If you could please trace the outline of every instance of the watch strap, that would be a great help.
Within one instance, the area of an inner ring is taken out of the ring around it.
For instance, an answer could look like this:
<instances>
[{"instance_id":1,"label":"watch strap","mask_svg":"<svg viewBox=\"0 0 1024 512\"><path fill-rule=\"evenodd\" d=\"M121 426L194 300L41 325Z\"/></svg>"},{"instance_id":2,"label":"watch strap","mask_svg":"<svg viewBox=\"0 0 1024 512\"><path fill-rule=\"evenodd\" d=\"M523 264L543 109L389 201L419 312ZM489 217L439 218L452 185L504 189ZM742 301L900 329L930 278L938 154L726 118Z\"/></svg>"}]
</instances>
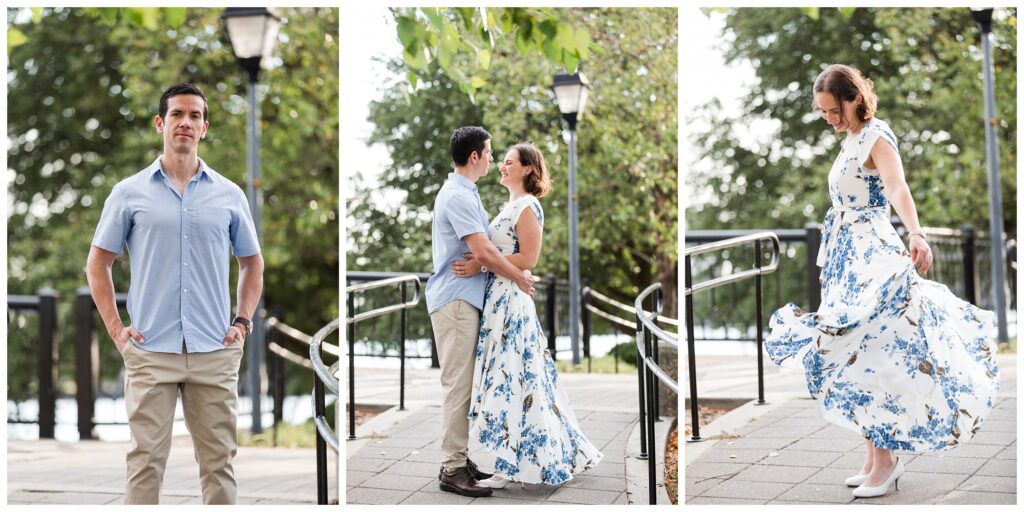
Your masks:
<instances>
[{"instance_id":1,"label":"watch strap","mask_svg":"<svg viewBox=\"0 0 1024 512\"><path fill-rule=\"evenodd\" d=\"M252 322L248 319L244 317L240 316L236 316L232 321L232 325L237 324L241 324L245 329L245 335L251 334L252 330Z\"/></svg>"}]
</instances>

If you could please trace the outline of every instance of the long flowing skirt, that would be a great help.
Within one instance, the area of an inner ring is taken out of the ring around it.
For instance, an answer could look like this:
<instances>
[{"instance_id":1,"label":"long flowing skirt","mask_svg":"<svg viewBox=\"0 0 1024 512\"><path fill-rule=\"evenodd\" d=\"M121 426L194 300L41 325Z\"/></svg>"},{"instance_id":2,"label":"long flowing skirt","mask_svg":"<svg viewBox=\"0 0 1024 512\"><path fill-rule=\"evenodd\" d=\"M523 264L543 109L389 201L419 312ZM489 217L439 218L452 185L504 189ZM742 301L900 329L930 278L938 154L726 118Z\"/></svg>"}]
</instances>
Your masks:
<instances>
[{"instance_id":1,"label":"long flowing skirt","mask_svg":"<svg viewBox=\"0 0 1024 512\"><path fill-rule=\"evenodd\" d=\"M474 373L474 385L470 410L470 439L478 442L488 451L496 456L495 473L510 480L527 483L559 484L596 465L603 456L581 431L546 346L546 340L531 297L523 292L510 280L491 274L488 278Z\"/></svg>"},{"instance_id":2,"label":"long flowing skirt","mask_svg":"<svg viewBox=\"0 0 1024 512\"><path fill-rule=\"evenodd\" d=\"M774 313L765 347L774 363L804 369L810 394L820 400L821 414L832 423L860 432L877 447L912 452L941 451L971 438L979 431L997 396L999 384L995 341L990 337L994 326L993 315L955 297L945 285L921 278L914 269L908 253L886 216L876 211L853 212L838 220L823 251L822 306L817 312L805 312L791 303Z\"/></svg>"}]
</instances>

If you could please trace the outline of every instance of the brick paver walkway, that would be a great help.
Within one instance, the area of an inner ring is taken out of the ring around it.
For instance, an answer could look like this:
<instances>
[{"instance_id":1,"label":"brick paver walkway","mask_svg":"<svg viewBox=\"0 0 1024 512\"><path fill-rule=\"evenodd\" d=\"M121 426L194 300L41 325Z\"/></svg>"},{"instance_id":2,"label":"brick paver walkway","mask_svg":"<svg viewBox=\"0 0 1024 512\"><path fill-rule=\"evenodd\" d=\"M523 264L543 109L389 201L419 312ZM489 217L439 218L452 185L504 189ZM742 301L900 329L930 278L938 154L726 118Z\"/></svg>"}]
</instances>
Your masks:
<instances>
[{"instance_id":1,"label":"brick paver walkway","mask_svg":"<svg viewBox=\"0 0 1024 512\"><path fill-rule=\"evenodd\" d=\"M714 444L685 466L685 504L800 504L823 503L918 504L1016 504L1017 429L1016 374L1015 356L999 356L1002 375L1001 391L994 409L975 438L962 446L937 454L899 454L907 469L899 490L880 498L855 499L842 481L860 470L866 450L863 438L855 432L830 424L820 417L816 400L797 398L788 399L734 431L702 442Z\"/></svg>"},{"instance_id":2,"label":"brick paver walkway","mask_svg":"<svg viewBox=\"0 0 1024 512\"><path fill-rule=\"evenodd\" d=\"M122 504L126 476L125 459L129 444L95 441L64 443L52 441L8 441L7 466L8 504ZM240 447L233 464L238 485L238 504L316 504L315 451L310 449ZM198 464L194 461L192 440L186 436L173 439L161 495L161 504L202 504ZM336 464L337 458L329 449L329 497L338 497Z\"/></svg>"},{"instance_id":3,"label":"brick paver walkway","mask_svg":"<svg viewBox=\"0 0 1024 512\"><path fill-rule=\"evenodd\" d=\"M438 487L438 473L441 458L441 410L438 404L441 390L436 370L416 370L409 380L424 384L407 389L413 399L407 410L384 413L395 420L382 429L358 427L357 432L363 441L352 441L346 453L346 502L353 504L477 504L489 505L584 504L623 504L627 502L625 468L626 440L637 418L636 383L634 375L602 375L566 374L561 376L583 431L605 456L598 466L560 486L510 484L505 489L495 490L491 497L474 499L442 491ZM470 452L470 457L484 469L493 469L494 457L481 450ZM363 371L384 380L388 378L385 371ZM377 394L369 385L362 393ZM385 396L395 396L392 386Z\"/></svg>"}]
</instances>

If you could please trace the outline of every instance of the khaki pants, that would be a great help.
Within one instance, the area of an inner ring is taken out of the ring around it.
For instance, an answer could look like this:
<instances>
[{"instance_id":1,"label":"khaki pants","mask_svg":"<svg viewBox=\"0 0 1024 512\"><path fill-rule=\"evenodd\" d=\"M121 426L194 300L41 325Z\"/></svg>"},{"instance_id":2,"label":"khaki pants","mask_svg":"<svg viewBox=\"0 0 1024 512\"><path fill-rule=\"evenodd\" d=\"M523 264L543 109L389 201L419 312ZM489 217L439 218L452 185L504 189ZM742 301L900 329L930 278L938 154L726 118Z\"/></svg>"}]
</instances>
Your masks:
<instances>
[{"instance_id":1,"label":"khaki pants","mask_svg":"<svg viewBox=\"0 0 1024 512\"><path fill-rule=\"evenodd\" d=\"M125 396L132 442L132 447L126 456L127 472L125 504L158 504L164 472L170 449L173 420L179 391L182 398L185 421L194 445L195 458L199 465L204 504L235 504L237 488L231 463L236 453L237 382L243 346L236 343L222 350L206 353L169 354L145 351L128 342L123 353L125 365Z\"/></svg>"},{"instance_id":2,"label":"khaki pants","mask_svg":"<svg viewBox=\"0 0 1024 512\"><path fill-rule=\"evenodd\" d=\"M443 415L442 466L447 470L465 466L468 458L468 433L469 425L468 416L472 390L475 356L475 349L480 330L480 312L468 302L455 299L430 315L441 369L441 381L443 389L443 400L442 411Z\"/></svg>"}]
</instances>

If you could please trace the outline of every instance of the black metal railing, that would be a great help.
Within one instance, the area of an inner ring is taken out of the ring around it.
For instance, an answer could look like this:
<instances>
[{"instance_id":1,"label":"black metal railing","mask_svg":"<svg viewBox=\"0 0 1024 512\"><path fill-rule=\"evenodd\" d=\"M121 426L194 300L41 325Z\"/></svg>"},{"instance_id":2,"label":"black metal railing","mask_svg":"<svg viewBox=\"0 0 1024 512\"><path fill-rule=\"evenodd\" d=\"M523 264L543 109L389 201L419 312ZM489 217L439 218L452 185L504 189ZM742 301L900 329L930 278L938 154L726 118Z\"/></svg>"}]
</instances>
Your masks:
<instances>
[{"instance_id":1,"label":"black metal railing","mask_svg":"<svg viewBox=\"0 0 1024 512\"><path fill-rule=\"evenodd\" d=\"M356 323L398 311L401 315L399 327L399 340L400 378L399 410L404 410L405 396L405 383L406 339L408 323L408 310L420 303L420 276L413 274L407 274L373 281L347 287L345 291L347 296L348 304L346 323L348 327L348 357L349 369L348 373L349 387L349 440L357 439L355 425L356 418L355 389L355 353ZM397 285L401 295L400 302L357 313L356 296L367 291ZM412 299L407 299L407 293L410 283L415 290Z\"/></svg>"},{"instance_id":2,"label":"black metal railing","mask_svg":"<svg viewBox=\"0 0 1024 512\"><path fill-rule=\"evenodd\" d=\"M648 460L648 478L649 504L657 504L657 467L655 451L655 423L658 416L658 395L656 379L678 395L678 382L658 365L658 344L662 342L678 350L678 336L665 331L656 325L658 321L673 320L664 318L660 315L663 305L660 283L655 283L644 290L635 300L634 306L639 388L639 419L641 423L641 449L640 458ZM643 305L650 298L650 313L645 312Z\"/></svg>"},{"instance_id":3,"label":"black metal railing","mask_svg":"<svg viewBox=\"0 0 1024 512\"><path fill-rule=\"evenodd\" d=\"M286 375L285 374L285 362L310 370L315 370L308 356L312 342L312 337L286 324L276 317L272 316L265 319L267 353L269 357L269 373L273 406L273 420L274 430L273 445L277 446L278 429L276 428L283 420ZM336 346L329 345L322 345L321 350L336 358L340 358L340 351ZM288 345L300 347L298 352L289 349Z\"/></svg>"},{"instance_id":4,"label":"black metal railing","mask_svg":"<svg viewBox=\"0 0 1024 512\"><path fill-rule=\"evenodd\" d=\"M99 386L100 364L100 345L96 331L95 313L96 307L88 287L82 287L77 290L73 305L74 331L76 396L79 436L81 440L96 439L95 426L100 425L114 425L127 424L127 422L98 422L95 418L95 403ZM127 293L117 293L115 297L116 306L120 309L126 309Z\"/></svg>"},{"instance_id":5,"label":"black metal railing","mask_svg":"<svg viewBox=\"0 0 1024 512\"><path fill-rule=\"evenodd\" d=\"M50 288L45 288L38 291L36 296L12 295L7 296L8 315L12 313L17 317L27 312L35 312L38 318L37 347L37 393L38 415L36 420L25 420L19 416L15 418L8 417L7 423L36 423L39 427L39 438L44 439L53 439L55 434L56 416L56 385L58 381L58 326L57 305L58 295L56 291Z\"/></svg>"},{"instance_id":6,"label":"black metal railing","mask_svg":"<svg viewBox=\"0 0 1024 512\"><path fill-rule=\"evenodd\" d=\"M328 472L327 449L328 444L336 454L340 452L338 437L326 417L326 391L330 391L336 398L340 396L340 383L337 374L339 367L340 359L329 367L325 366L321 355L324 339L337 330L340 324L340 318L332 321L325 326L312 337L309 350L310 360L314 373L314 387L312 395L313 408L314 412L313 418L316 429L316 460L318 505L328 504Z\"/></svg>"},{"instance_id":7,"label":"black metal railing","mask_svg":"<svg viewBox=\"0 0 1024 512\"><path fill-rule=\"evenodd\" d=\"M721 241L740 236L767 231L774 232L780 241L780 260L785 263L774 275L764 281L766 302L769 310L779 309L796 297L805 297L800 306L812 312L820 307L820 271L815 262L821 240L820 225L811 222L803 229L744 230L688 230L685 243L690 246ZM991 258L987 233L975 231L970 225L958 229L938 228L924 228L934 253L933 265L925 277L948 286L955 295L984 309L994 309L989 292L991 288ZM706 341L754 341L756 327L743 312L748 310L752 298L737 285L712 289L698 305L695 323L698 339ZM693 264L692 272L695 279L739 265L745 265L746 251L737 252L727 249ZM1007 280L1009 285L1008 308L1016 312L1016 267L1009 262L1015 261L1015 240L1011 237L1007 242ZM893 217L893 224L900 233L906 235L897 217Z\"/></svg>"},{"instance_id":8,"label":"black metal railing","mask_svg":"<svg viewBox=\"0 0 1024 512\"><path fill-rule=\"evenodd\" d=\"M693 295L703 291L709 291L721 286L753 278L755 282L755 321L758 375L758 404L764 404L763 345L763 276L774 272L779 268L780 254L780 241L777 234L768 231L738 236L728 239L688 248L684 250L684 272L686 304L686 320L691 418L691 441L701 441L699 433L699 405L697 387L695 349L694 312ZM692 277L693 257L744 246L752 243L754 251L753 267L748 269L715 277L695 284ZM764 266L763 241L770 244L770 262Z\"/></svg>"},{"instance_id":9,"label":"black metal railing","mask_svg":"<svg viewBox=\"0 0 1024 512\"><path fill-rule=\"evenodd\" d=\"M548 341L548 349L553 359L557 359L559 351L555 341L560 336L568 336L568 286L564 279L559 279L552 273L539 278L535 286L536 292L533 298ZM415 351L410 354L407 347L405 360L430 359L432 368L440 368L437 357L436 346L429 320L429 315L424 305L409 310L409 319L410 339L430 339L430 355ZM424 285L432 274L426 273L374 271L351 271L346 273L346 282L348 286L395 277L413 275L419 278L421 285ZM373 343L363 337L363 351L356 353L356 357L391 358L398 358L396 347L390 345L386 342L380 342L377 350L373 351ZM582 339L584 357L590 357L590 335L595 332L590 323L585 307L581 316L585 335ZM373 310L376 303L390 304L394 300L392 296L380 297L375 294L364 294L358 301L365 307ZM391 329L392 335L399 325L389 322L371 323L370 327L359 331L379 333ZM617 330L616 326L612 324L612 329ZM632 325L627 332L632 332ZM588 300L584 294L583 301Z\"/></svg>"},{"instance_id":10,"label":"black metal railing","mask_svg":"<svg viewBox=\"0 0 1024 512\"><path fill-rule=\"evenodd\" d=\"M608 322L614 334L625 333L634 334L636 329L634 307L616 300L593 289L586 285L581 292L581 300L582 308L581 312L583 356L587 359L588 373L592 370L591 365L590 340L593 330L592 323L593 319L592 315ZM661 324L673 326L678 330L678 321L660 314L656 320ZM616 374L618 372L619 352L612 350ZM641 366L638 361L637 367L639 372ZM616 316L623 314L624 312L627 316Z\"/></svg>"}]
</instances>

